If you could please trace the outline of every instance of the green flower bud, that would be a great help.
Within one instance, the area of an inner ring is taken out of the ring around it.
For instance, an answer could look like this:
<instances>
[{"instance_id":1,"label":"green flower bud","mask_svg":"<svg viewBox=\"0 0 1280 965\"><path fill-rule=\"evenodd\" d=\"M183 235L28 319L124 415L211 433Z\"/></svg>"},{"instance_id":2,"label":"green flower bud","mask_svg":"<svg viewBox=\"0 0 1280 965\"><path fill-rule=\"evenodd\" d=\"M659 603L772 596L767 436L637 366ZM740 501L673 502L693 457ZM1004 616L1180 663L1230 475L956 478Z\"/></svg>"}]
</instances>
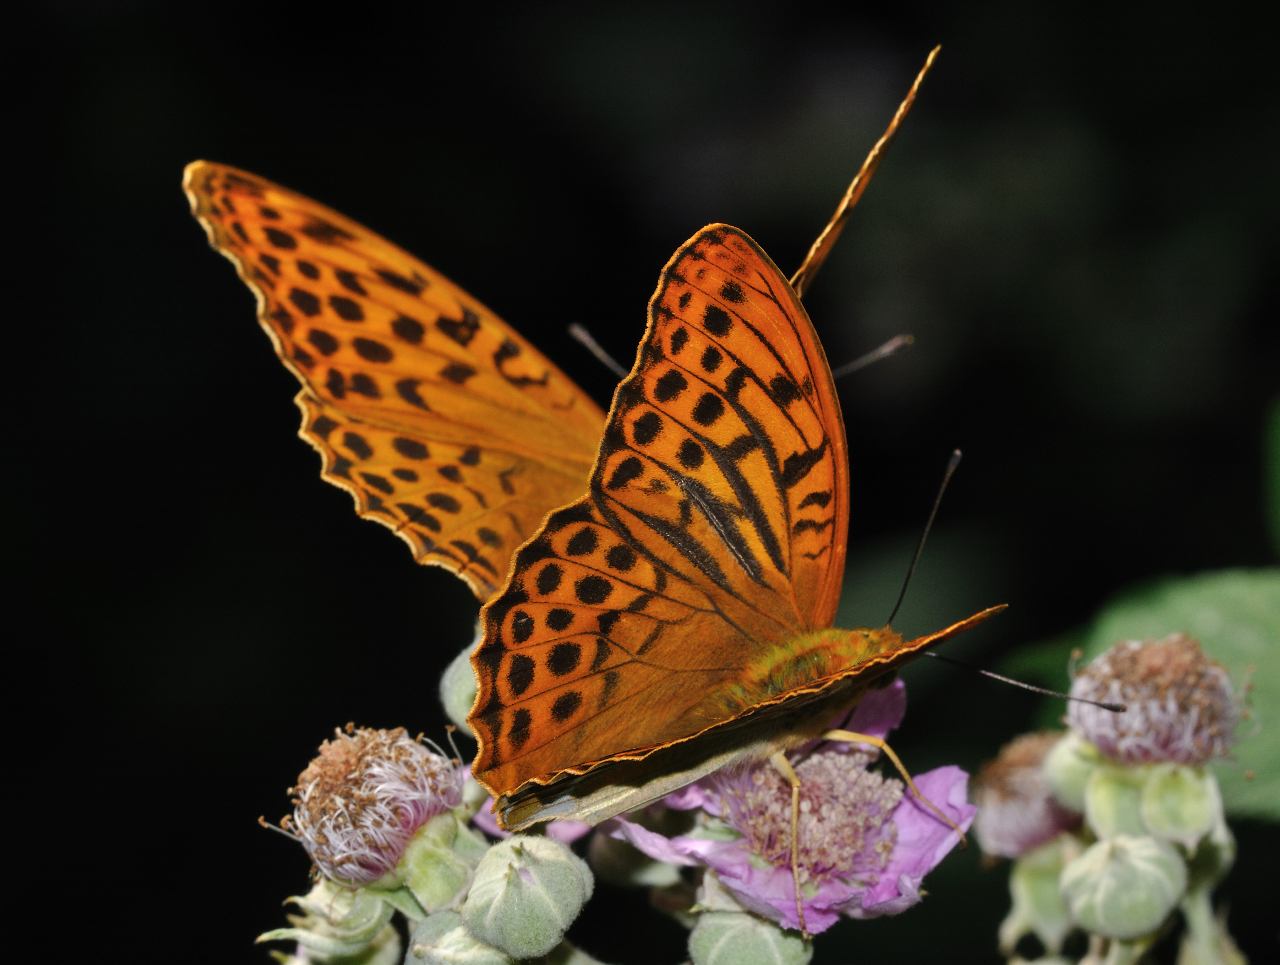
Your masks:
<instances>
[{"instance_id":1,"label":"green flower bud","mask_svg":"<svg viewBox=\"0 0 1280 965\"><path fill-rule=\"evenodd\" d=\"M1167 763L1152 766L1148 770L1141 791L1141 817L1148 831L1156 836L1179 843L1190 852L1213 827L1222 814L1222 803L1216 778L1203 767Z\"/></svg>"},{"instance_id":2,"label":"green flower bud","mask_svg":"<svg viewBox=\"0 0 1280 965\"><path fill-rule=\"evenodd\" d=\"M1104 764L1094 769L1085 786L1084 811L1086 824L1100 838L1104 839L1122 835L1143 835L1148 832L1142 819L1141 804L1142 788L1146 775L1144 769Z\"/></svg>"},{"instance_id":3,"label":"green flower bud","mask_svg":"<svg viewBox=\"0 0 1280 965\"><path fill-rule=\"evenodd\" d=\"M271 930L259 936L256 942L295 941L312 955L322 958L353 958L363 963L383 962L382 956L389 954L391 963L399 960L399 937L390 923L393 909L376 895L365 890L345 888L326 879L320 879L307 895L290 897L285 901L301 910L302 914L288 916L292 927Z\"/></svg>"},{"instance_id":4,"label":"green flower bud","mask_svg":"<svg viewBox=\"0 0 1280 965\"><path fill-rule=\"evenodd\" d=\"M1075 921L1090 932L1114 939L1136 939L1154 932L1181 900L1187 881L1186 867L1178 852L1169 844L1150 837L1120 835L1097 843L1067 865L1061 876L1061 888Z\"/></svg>"},{"instance_id":5,"label":"green flower bud","mask_svg":"<svg viewBox=\"0 0 1280 965\"><path fill-rule=\"evenodd\" d=\"M1085 787L1093 771L1101 759L1101 755L1097 748L1075 733L1069 732L1048 752L1043 766L1045 775L1053 793L1060 803L1078 813L1084 810Z\"/></svg>"},{"instance_id":6,"label":"green flower bud","mask_svg":"<svg viewBox=\"0 0 1280 965\"><path fill-rule=\"evenodd\" d=\"M460 824L453 812L435 816L418 830L408 844L396 869L397 876L414 896L425 912L432 914L455 906L462 901L471 882L473 867L478 859L470 860L474 847L467 839L476 837L470 829Z\"/></svg>"},{"instance_id":7,"label":"green flower bud","mask_svg":"<svg viewBox=\"0 0 1280 965\"><path fill-rule=\"evenodd\" d=\"M693 965L806 965L812 958L813 946L794 931L785 931L776 924L748 913L739 911L711 911L700 914L689 939L689 952Z\"/></svg>"},{"instance_id":8,"label":"green flower bud","mask_svg":"<svg viewBox=\"0 0 1280 965\"><path fill-rule=\"evenodd\" d=\"M472 934L517 959L531 958L546 954L558 945L568 927L577 916L593 891L593 878L587 865L566 846L548 837L517 835L493 845L479 863L470 892L462 908L463 918Z\"/></svg>"},{"instance_id":9,"label":"green flower bud","mask_svg":"<svg viewBox=\"0 0 1280 965\"><path fill-rule=\"evenodd\" d=\"M472 734L467 719L475 699L477 688L475 674L470 662L470 655L475 644L475 641L462 650L450 663L443 674L440 684L440 697L447 716L462 731L468 735Z\"/></svg>"},{"instance_id":10,"label":"green flower bud","mask_svg":"<svg viewBox=\"0 0 1280 965\"><path fill-rule=\"evenodd\" d=\"M1023 936L1033 934L1049 952L1056 953L1073 926L1068 908L1059 888L1059 879L1064 866L1080 853L1080 845L1074 836L1062 835L1052 841L1024 854L1013 862L1010 878L1011 910L999 927L999 946L1003 954L1010 955Z\"/></svg>"},{"instance_id":11,"label":"green flower bud","mask_svg":"<svg viewBox=\"0 0 1280 965\"><path fill-rule=\"evenodd\" d=\"M442 911L427 917L413 929L403 965L512 965L512 959L502 952L476 939L467 929L460 914L455 911Z\"/></svg>"}]
</instances>

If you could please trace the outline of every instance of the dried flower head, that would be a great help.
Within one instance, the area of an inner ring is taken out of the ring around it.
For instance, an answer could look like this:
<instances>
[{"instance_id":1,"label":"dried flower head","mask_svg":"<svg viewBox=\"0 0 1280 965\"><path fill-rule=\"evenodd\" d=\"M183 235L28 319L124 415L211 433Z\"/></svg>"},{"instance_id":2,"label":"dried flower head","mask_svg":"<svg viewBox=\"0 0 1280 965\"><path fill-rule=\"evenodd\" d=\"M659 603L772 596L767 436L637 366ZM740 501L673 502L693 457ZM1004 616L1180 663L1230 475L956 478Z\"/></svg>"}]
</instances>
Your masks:
<instances>
[{"instance_id":1,"label":"dried flower head","mask_svg":"<svg viewBox=\"0 0 1280 965\"><path fill-rule=\"evenodd\" d=\"M454 764L444 754L409 737L403 727L390 730L348 727L335 732L335 737L322 743L317 754L290 791L294 811L291 824L317 868L328 878L349 884L369 884L394 871L413 833L433 817L461 804L462 783Z\"/></svg>"},{"instance_id":2,"label":"dried flower head","mask_svg":"<svg viewBox=\"0 0 1280 965\"><path fill-rule=\"evenodd\" d=\"M1042 767L1045 757L1063 736L1063 732L1039 732L1020 736L1002 747L996 759L987 763L979 774L975 786L975 803L979 806L973 828L981 846L988 854L1015 858L1052 839L1061 832L1079 824L1081 816L1063 807L1053 796Z\"/></svg>"},{"instance_id":3,"label":"dried flower head","mask_svg":"<svg viewBox=\"0 0 1280 965\"><path fill-rule=\"evenodd\" d=\"M1156 641L1127 641L1118 643L1087 666L1072 683L1071 696L1128 705L1123 714L1073 701L1067 714L1070 726L1111 758L1127 763L1167 761L1196 765L1228 753L1242 715L1241 702L1224 667L1205 656L1197 641L1184 634L1175 634Z\"/></svg>"}]
</instances>

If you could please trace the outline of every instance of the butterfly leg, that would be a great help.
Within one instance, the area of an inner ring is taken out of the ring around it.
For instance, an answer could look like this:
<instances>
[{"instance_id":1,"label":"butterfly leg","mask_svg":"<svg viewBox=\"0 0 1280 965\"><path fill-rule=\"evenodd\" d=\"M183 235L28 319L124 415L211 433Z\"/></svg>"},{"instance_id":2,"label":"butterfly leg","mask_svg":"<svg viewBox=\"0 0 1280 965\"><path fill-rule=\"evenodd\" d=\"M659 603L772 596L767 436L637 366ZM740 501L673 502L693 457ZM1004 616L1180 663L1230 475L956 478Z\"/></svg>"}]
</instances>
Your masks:
<instances>
[{"instance_id":1,"label":"butterfly leg","mask_svg":"<svg viewBox=\"0 0 1280 965\"><path fill-rule=\"evenodd\" d=\"M809 940L810 936L807 930L800 887L798 852L799 828L799 798L801 782L793 767L783 753L779 752L770 756L770 763L781 774L791 787L791 827L790 856L797 916L801 932L805 941Z\"/></svg>"},{"instance_id":2,"label":"butterfly leg","mask_svg":"<svg viewBox=\"0 0 1280 965\"><path fill-rule=\"evenodd\" d=\"M875 736L844 730L831 730L822 735L823 739L827 740L870 745L880 750L886 755L905 782L914 797L944 823L957 833L962 847L967 847L967 839L963 830L937 806L921 793L899 757L883 739Z\"/></svg>"}]
</instances>

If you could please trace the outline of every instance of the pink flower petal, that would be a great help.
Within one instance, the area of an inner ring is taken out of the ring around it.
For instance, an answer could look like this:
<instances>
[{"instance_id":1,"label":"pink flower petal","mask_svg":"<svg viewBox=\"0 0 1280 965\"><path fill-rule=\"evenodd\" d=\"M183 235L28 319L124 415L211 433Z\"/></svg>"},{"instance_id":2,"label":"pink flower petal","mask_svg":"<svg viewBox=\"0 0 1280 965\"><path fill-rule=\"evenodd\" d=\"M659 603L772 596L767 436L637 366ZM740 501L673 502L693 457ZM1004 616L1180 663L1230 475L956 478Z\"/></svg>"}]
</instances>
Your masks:
<instances>
[{"instance_id":1,"label":"pink flower petal","mask_svg":"<svg viewBox=\"0 0 1280 965\"><path fill-rule=\"evenodd\" d=\"M893 819L898 829L898 839L889 863L874 886L864 892L858 905L845 909L852 917L864 918L897 913L919 900L918 887L924 876L941 862L942 858L959 842L958 834L943 823L912 795L907 793L894 811ZM968 774L959 767L945 766L914 778L921 792L962 828L968 829L977 810L967 799Z\"/></svg>"}]
</instances>

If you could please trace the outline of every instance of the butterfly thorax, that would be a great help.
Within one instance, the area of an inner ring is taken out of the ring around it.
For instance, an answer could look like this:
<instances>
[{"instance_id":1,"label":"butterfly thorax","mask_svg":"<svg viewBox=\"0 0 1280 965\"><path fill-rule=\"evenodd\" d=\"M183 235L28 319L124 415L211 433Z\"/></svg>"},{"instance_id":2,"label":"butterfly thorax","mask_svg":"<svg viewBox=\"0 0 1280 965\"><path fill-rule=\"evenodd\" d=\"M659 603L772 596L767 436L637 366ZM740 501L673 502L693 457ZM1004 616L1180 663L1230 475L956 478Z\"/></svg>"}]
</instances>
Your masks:
<instances>
[{"instance_id":1,"label":"butterfly thorax","mask_svg":"<svg viewBox=\"0 0 1280 965\"><path fill-rule=\"evenodd\" d=\"M878 668L889 670L891 657L902 648L902 636L888 626L881 629L862 628L851 630L833 628L806 633L780 642L762 651L744 670L740 680L727 688L723 696L725 712L732 715L811 691L820 690L834 678L842 676L875 676Z\"/></svg>"}]
</instances>

